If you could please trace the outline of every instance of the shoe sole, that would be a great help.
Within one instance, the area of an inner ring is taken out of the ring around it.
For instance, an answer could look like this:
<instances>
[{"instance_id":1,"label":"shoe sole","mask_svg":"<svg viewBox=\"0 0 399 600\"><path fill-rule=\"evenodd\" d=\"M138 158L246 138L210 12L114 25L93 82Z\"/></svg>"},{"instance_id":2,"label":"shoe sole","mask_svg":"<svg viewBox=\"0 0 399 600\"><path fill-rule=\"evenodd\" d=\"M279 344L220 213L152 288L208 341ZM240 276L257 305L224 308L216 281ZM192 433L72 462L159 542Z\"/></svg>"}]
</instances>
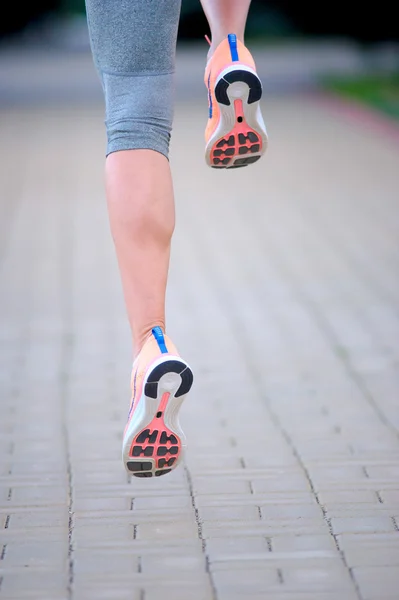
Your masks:
<instances>
[{"instance_id":1,"label":"shoe sole","mask_svg":"<svg viewBox=\"0 0 399 600\"><path fill-rule=\"evenodd\" d=\"M153 365L144 380L142 395L124 436L122 451L123 462L128 473L137 477L148 477L165 475L178 466L182 460L185 443L185 437L180 425L178 415L181 406L192 385L193 375L190 366L179 357L162 358Z\"/></svg>"},{"instance_id":2,"label":"shoe sole","mask_svg":"<svg viewBox=\"0 0 399 600\"><path fill-rule=\"evenodd\" d=\"M224 70L218 77L215 87L215 98L220 111L220 117L218 125L208 141L205 152L206 163L213 168L236 168L246 166L259 160L266 150L268 141L266 129L262 116L260 106L260 100L262 96L262 84L255 71L245 66L233 66Z\"/></svg>"}]
</instances>

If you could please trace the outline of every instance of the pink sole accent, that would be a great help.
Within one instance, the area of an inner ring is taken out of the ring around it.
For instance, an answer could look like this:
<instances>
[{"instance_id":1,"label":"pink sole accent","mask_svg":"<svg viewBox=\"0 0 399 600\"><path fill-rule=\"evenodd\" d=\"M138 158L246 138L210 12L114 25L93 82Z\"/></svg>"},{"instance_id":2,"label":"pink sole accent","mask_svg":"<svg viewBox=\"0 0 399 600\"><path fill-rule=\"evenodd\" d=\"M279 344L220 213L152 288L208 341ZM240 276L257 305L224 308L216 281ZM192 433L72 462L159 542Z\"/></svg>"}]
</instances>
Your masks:
<instances>
[{"instance_id":1,"label":"pink sole accent","mask_svg":"<svg viewBox=\"0 0 399 600\"><path fill-rule=\"evenodd\" d=\"M158 408L158 411L164 412L168 401L170 396L170 393L166 392L162 396L160 404Z\"/></svg>"},{"instance_id":2,"label":"pink sole accent","mask_svg":"<svg viewBox=\"0 0 399 600\"><path fill-rule=\"evenodd\" d=\"M235 158L247 159L254 153L258 154L262 149L262 141L261 137L256 131L249 127L245 119L242 100L236 99L234 102L234 106L236 121L232 130L226 135L216 141L212 148L210 156L212 165L221 167L230 165Z\"/></svg>"},{"instance_id":3,"label":"pink sole accent","mask_svg":"<svg viewBox=\"0 0 399 600\"><path fill-rule=\"evenodd\" d=\"M153 459L155 463L154 469L159 470L165 470L169 471L177 461L180 455L182 445L180 438L165 425L164 418L164 413L171 393L165 392L161 398L156 415L146 427L136 435L132 442L129 453L129 460L143 461L144 462Z\"/></svg>"}]
</instances>

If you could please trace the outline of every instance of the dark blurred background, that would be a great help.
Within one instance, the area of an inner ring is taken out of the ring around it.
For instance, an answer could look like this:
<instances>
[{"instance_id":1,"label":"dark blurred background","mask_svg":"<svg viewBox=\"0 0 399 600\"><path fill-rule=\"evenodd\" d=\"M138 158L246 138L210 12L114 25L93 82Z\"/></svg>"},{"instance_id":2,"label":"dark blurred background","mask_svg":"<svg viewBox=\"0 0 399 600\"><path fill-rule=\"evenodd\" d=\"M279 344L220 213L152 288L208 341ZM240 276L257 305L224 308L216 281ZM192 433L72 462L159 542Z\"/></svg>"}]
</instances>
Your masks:
<instances>
[{"instance_id":1,"label":"dark blurred background","mask_svg":"<svg viewBox=\"0 0 399 600\"><path fill-rule=\"evenodd\" d=\"M394 3L383 0L358 7L342 0L320 3L289 0L252 0L246 31L246 42L256 44L257 67L260 75L267 83L268 94L318 87L365 104L399 120L399 44L396 12ZM84 0L38 0L33 3L17 3L5 0L6 8L0 23L0 105L25 102L68 101L100 98L98 80L93 78ZM182 0L178 47L183 51L178 54L180 79L179 97L188 96L187 87L194 96L202 92L200 72L206 47L204 36L210 31L199 0ZM185 82L195 63L197 65L189 87Z\"/></svg>"},{"instance_id":2,"label":"dark blurred background","mask_svg":"<svg viewBox=\"0 0 399 600\"><path fill-rule=\"evenodd\" d=\"M273 39L277 38L311 36L329 36L348 37L367 45L384 41L395 40L398 36L397 18L395 14L395 3L384 0L366 5L354 4L341 0L320 3L289 0L253 0L247 28L247 36ZM0 36L4 39L19 33L26 28L39 23L51 17L84 15L85 8L83 0L38 0L33 3L17 3L6 0L3 7L3 17L0 23ZM189 40L202 38L207 30L207 26L199 0L183 0L180 27L180 40Z\"/></svg>"}]
</instances>

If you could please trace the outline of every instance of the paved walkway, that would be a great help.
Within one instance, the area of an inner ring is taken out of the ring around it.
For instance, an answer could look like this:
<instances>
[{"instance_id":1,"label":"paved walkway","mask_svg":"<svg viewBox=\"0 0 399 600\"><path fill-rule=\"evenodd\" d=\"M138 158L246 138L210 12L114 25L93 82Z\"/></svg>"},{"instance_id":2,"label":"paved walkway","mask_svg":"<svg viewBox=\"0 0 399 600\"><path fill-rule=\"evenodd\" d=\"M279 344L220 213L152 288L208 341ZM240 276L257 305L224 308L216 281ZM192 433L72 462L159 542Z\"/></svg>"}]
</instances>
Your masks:
<instances>
[{"instance_id":1,"label":"paved walkway","mask_svg":"<svg viewBox=\"0 0 399 600\"><path fill-rule=\"evenodd\" d=\"M129 480L120 461L121 437L129 401L130 343L115 257L108 227L103 188L103 117L101 105L3 108L1 113L0 214L1 269L0 274L1 398L0 421L0 600L398 600L399 578L399 314L399 210L399 145L396 140L305 95L272 96L264 107L271 139L268 157L247 169L219 173L206 167L201 153L206 97L177 105L171 162L175 178L177 214L168 300L169 332L195 371L195 387L180 416L189 442L185 466L160 480Z\"/></svg>"}]
</instances>

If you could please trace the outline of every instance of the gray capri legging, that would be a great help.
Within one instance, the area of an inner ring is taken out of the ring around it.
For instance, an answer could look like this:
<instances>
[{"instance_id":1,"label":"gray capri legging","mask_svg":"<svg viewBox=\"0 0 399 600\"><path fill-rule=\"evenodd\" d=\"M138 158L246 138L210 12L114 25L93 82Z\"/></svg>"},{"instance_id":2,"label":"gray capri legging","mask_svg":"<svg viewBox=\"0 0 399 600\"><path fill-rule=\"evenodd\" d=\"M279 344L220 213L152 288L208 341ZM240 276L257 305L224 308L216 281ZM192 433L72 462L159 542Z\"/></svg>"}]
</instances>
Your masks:
<instances>
[{"instance_id":1,"label":"gray capri legging","mask_svg":"<svg viewBox=\"0 0 399 600\"><path fill-rule=\"evenodd\" d=\"M94 63L101 79L105 101L105 120L107 135L107 155L116 151L132 149L151 149L159 152L168 157L170 135L172 126L174 99L174 77L176 44L181 5L181 0L86 0L86 9L90 40Z\"/></svg>"}]
</instances>

